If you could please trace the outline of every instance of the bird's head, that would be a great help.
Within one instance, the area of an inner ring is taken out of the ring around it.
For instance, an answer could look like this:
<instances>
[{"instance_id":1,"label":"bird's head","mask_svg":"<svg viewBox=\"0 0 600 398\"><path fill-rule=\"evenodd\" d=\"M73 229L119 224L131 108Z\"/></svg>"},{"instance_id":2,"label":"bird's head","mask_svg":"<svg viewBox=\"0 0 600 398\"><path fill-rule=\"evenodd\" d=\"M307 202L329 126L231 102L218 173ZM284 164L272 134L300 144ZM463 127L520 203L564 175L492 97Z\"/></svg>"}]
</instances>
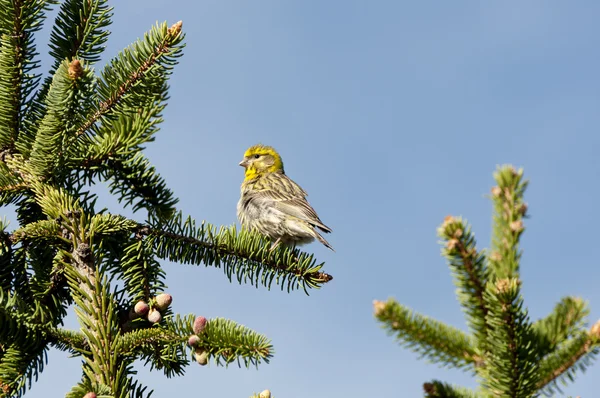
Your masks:
<instances>
[{"instance_id":1,"label":"bird's head","mask_svg":"<svg viewBox=\"0 0 600 398\"><path fill-rule=\"evenodd\" d=\"M244 154L244 159L238 164L245 168L245 172L246 180L252 179L261 175L275 172L284 173L283 163L280 156L274 148L260 144L250 147Z\"/></svg>"}]
</instances>

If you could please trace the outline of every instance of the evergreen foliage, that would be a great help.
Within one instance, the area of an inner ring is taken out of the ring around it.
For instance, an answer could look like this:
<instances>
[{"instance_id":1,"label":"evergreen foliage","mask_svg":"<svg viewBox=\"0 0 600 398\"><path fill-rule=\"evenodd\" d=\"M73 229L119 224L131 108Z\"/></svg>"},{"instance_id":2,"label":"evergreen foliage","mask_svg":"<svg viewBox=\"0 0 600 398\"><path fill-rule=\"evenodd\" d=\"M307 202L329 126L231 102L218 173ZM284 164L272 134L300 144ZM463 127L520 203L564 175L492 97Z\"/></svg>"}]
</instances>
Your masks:
<instances>
[{"instance_id":1,"label":"evergreen foliage","mask_svg":"<svg viewBox=\"0 0 600 398\"><path fill-rule=\"evenodd\" d=\"M498 397L527 398L560 391L560 386L573 381L577 372L584 371L596 357L600 348L600 321L587 330L588 305L582 300L574 297L563 298L548 316L536 321L531 321L523 302L519 275L521 254L520 239L525 228L523 221L528 210L523 198L527 183L523 178L523 171L510 166L501 166L494 175L497 185L493 187L491 198L494 206L492 246L489 252L477 250L475 238L468 223L460 217L448 216L438 230L443 245L442 254L447 260L457 288L457 296L466 316L469 333L455 328L417 313L393 299L374 302L375 317L389 334L394 335L401 344L439 365L467 370L476 376L480 386L474 391L435 380L423 384L425 397L452 398Z\"/></svg>"},{"instance_id":2,"label":"evergreen foliage","mask_svg":"<svg viewBox=\"0 0 600 398\"><path fill-rule=\"evenodd\" d=\"M18 226L12 231L5 220L0 223L0 397L21 397L46 365L46 355L50 347L69 352L82 362L82 379L66 395L70 397L148 397L152 393L134 378L133 362L140 359L169 377L182 374L194 360L202 365L212 361L217 365L257 366L273 357L273 347L266 337L230 320L172 314L161 260L222 268L229 280L270 288L273 283L286 290L318 288L332 279L312 256L295 249L270 249L271 243L258 234L197 222L176 209L177 198L142 152L145 144L152 141L159 128L168 95L168 79L184 48L181 21L171 26L159 23L133 44L121 52L96 74L93 66L99 61L110 32L112 9L105 0L0 0L0 204L16 206ZM108 183L111 192L123 205L148 214L143 223L97 209L96 196L88 187L100 181ZM50 38L50 54L54 60L45 79L35 69L39 67L34 39L49 9L60 5ZM69 306L73 304L81 330L67 330L61 327ZM549 346L557 336L547 335Z\"/></svg>"}]
</instances>

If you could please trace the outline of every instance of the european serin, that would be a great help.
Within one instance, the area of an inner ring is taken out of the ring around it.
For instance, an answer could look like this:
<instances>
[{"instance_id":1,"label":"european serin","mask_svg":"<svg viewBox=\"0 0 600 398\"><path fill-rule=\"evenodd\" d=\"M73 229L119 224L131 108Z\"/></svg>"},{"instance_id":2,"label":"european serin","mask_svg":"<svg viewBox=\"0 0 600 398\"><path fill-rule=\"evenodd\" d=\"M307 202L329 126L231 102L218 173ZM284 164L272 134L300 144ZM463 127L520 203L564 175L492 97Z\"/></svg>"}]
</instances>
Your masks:
<instances>
[{"instance_id":1,"label":"european serin","mask_svg":"<svg viewBox=\"0 0 600 398\"><path fill-rule=\"evenodd\" d=\"M256 145L249 148L244 155L244 159L238 164L245 168L245 178L241 186L241 197L237 206L237 215L243 227L251 230L255 230L274 241L272 248L276 247L280 243L287 246L293 246L311 242L316 238L324 245L333 251L332 246L325 240L317 230L327 233L333 232L319 218L317 214L306 199L307 193L285 174L281 157L271 146Z\"/></svg>"}]
</instances>

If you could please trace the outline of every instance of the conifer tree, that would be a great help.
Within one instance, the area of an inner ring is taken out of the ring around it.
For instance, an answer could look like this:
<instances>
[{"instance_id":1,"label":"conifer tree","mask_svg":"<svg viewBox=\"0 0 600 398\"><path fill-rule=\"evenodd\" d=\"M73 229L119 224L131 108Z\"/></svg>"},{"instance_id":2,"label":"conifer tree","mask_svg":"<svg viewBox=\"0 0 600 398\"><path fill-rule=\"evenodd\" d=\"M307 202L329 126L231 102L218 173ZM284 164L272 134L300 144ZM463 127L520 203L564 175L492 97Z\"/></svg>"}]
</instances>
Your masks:
<instances>
[{"instance_id":1,"label":"conifer tree","mask_svg":"<svg viewBox=\"0 0 600 398\"><path fill-rule=\"evenodd\" d=\"M294 249L270 249L271 245L264 237L231 227L218 227L183 216L176 208L177 199L143 153L144 145L152 140L160 125L167 98L169 77L183 50L182 23L158 24L95 73L95 68L109 36L112 8L103 0L0 0L0 199L2 206L15 206L18 224L11 229L6 221L0 224L0 397L23 396L44 365L47 351L52 348L70 352L82 365L82 380L65 394L69 397L147 397L151 393L135 379L132 363L140 359L169 377L182 374L190 363L226 365L234 362L248 366L268 362L274 352L268 338L230 320L174 315L170 308L172 297L166 290L161 260L221 268L228 279L268 288L275 284L286 290L317 288L332 279L313 256ZM120 202L143 214L144 223L99 209L89 185L104 181ZM39 73L35 36L53 6L59 7L49 43L53 63L45 80ZM65 330L62 325L69 306L73 304L81 330Z\"/></svg>"},{"instance_id":2,"label":"conifer tree","mask_svg":"<svg viewBox=\"0 0 600 398\"><path fill-rule=\"evenodd\" d=\"M523 178L523 171L510 166L502 166L494 175L497 185L492 188L491 197L494 206L492 243L489 251L478 250L475 237L467 221L459 217L448 216L438 230L443 245L442 254L447 260L457 287L457 296L467 319L469 333L418 313L391 298L386 301L374 301L374 315L382 326L404 346L440 365L469 371L478 378L479 388L475 391L435 380L423 384L426 397L452 398L487 397L525 398L557 392L562 384L573 381L578 371L583 371L597 355L600 345L600 321L587 330L588 305L578 297L564 297L549 315L536 321L530 319L521 294L520 265L521 256L520 239L525 228L523 220L528 210L523 196L528 183Z\"/></svg>"}]
</instances>

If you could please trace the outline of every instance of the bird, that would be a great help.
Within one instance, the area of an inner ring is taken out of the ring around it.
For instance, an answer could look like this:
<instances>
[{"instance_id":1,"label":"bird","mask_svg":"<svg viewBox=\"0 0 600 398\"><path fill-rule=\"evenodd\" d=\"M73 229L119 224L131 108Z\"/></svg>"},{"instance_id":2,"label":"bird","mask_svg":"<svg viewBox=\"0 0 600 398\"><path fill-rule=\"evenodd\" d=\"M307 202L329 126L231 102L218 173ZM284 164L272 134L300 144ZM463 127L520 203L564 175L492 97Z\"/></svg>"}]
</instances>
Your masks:
<instances>
[{"instance_id":1,"label":"bird","mask_svg":"<svg viewBox=\"0 0 600 398\"><path fill-rule=\"evenodd\" d=\"M258 144L247 149L242 160L239 165L245 168L245 177L241 185L241 194L237 206L237 216L243 228L256 231L268 237L272 242L271 250L275 249L280 244L287 247L294 247L312 242L316 239L329 249L335 251L321 233L331 233L332 229L324 224L306 198L307 192L286 175L281 157L274 147Z\"/></svg>"}]
</instances>

